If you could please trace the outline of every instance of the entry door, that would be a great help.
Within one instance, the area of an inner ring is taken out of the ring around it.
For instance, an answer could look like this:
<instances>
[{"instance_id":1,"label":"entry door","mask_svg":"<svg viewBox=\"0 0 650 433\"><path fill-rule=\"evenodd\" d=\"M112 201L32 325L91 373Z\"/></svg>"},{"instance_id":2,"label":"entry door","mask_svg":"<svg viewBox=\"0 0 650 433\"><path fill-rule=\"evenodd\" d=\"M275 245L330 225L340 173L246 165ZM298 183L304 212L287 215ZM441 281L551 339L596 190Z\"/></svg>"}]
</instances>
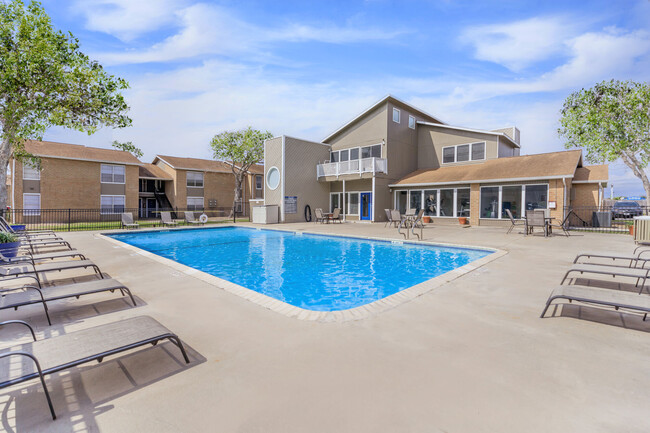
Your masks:
<instances>
[{"instance_id":1,"label":"entry door","mask_svg":"<svg viewBox=\"0 0 650 433\"><path fill-rule=\"evenodd\" d=\"M157 202L155 198L147 198L147 217L149 218L153 218L157 216L155 212L157 209Z\"/></svg>"},{"instance_id":2,"label":"entry door","mask_svg":"<svg viewBox=\"0 0 650 433\"><path fill-rule=\"evenodd\" d=\"M372 193L361 193L361 211L360 220L371 220L372 210L371 206L372 202L371 197L372 199Z\"/></svg>"}]
</instances>

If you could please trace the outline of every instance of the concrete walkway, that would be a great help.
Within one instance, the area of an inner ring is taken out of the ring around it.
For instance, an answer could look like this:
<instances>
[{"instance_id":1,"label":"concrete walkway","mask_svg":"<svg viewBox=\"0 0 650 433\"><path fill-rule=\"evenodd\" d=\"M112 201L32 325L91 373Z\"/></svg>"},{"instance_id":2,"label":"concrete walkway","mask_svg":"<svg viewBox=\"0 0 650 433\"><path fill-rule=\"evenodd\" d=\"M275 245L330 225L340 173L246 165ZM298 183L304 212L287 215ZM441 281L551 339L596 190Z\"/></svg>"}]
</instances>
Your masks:
<instances>
[{"instance_id":1,"label":"concrete walkway","mask_svg":"<svg viewBox=\"0 0 650 433\"><path fill-rule=\"evenodd\" d=\"M554 317L538 318L549 294L579 250L603 250L630 253L634 247L630 235L580 233L568 238L506 234L503 228L463 228L452 226L427 226L424 240L500 248L509 254L398 307L365 319L341 323L302 322L279 314L95 236L94 232L64 233L64 237L114 277L131 287L141 306L132 309L125 300L99 295L51 305L54 326L48 327L39 306L1 313L3 320L21 318L37 325L40 336L53 335L137 315L151 315L179 335L189 347L192 364L187 368L173 345L163 344L50 376L48 381L59 420L52 422L38 381L0 391L1 430L16 431L299 432L649 432L648 402L650 395L650 321L644 323L639 316L575 305L548 311ZM291 224L281 228L399 238L396 231L379 224L347 224L337 225ZM11 329L0 333L6 346Z\"/></svg>"}]
</instances>

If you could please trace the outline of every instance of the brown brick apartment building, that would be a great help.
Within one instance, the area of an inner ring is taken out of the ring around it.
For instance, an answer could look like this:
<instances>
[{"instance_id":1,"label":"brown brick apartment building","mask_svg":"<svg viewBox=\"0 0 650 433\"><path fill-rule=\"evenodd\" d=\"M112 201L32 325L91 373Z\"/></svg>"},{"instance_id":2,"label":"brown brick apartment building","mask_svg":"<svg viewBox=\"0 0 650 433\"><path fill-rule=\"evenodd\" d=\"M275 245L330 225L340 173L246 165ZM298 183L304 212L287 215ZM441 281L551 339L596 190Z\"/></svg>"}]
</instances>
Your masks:
<instances>
[{"instance_id":1,"label":"brown brick apartment building","mask_svg":"<svg viewBox=\"0 0 650 433\"><path fill-rule=\"evenodd\" d=\"M230 164L220 161L157 155L152 164L143 163L130 153L113 149L104 149L64 143L37 141L28 141L25 145L26 151L40 158L41 162L40 170L16 160L11 160L9 182L9 203L12 208L24 210L26 214L37 216L40 209L100 209L107 214L119 213L125 209L139 209L139 217L153 217L160 208L168 208L204 210L218 210L232 207L235 183ZM250 169L243 186L244 204L250 199L263 197L262 166L255 166ZM244 205L241 210L247 216L250 209Z\"/></svg>"}]
</instances>

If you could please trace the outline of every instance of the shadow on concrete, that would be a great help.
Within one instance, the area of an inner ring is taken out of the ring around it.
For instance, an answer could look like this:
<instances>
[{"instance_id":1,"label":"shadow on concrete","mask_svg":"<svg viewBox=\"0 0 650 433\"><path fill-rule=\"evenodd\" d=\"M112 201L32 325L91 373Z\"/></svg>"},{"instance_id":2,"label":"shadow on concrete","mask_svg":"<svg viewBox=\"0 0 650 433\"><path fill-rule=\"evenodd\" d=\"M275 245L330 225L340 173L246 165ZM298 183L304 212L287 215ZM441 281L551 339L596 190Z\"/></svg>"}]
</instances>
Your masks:
<instances>
[{"instance_id":1,"label":"shadow on concrete","mask_svg":"<svg viewBox=\"0 0 650 433\"><path fill-rule=\"evenodd\" d=\"M94 362L47 376L46 381L58 418L52 421L43 390L38 379L11 387L0 395L0 430L8 432L39 431L94 432L100 430L96 422L96 417L115 408L111 401L137 391L145 392L148 386L172 377L205 362L206 358L184 343L191 364L186 364L179 349L170 341L143 349L135 349L129 353L118 355L99 364ZM152 398L147 401L146 405L156 405L156 400ZM173 392L173 388L167 388L166 391Z\"/></svg>"},{"instance_id":2,"label":"shadow on concrete","mask_svg":"<svg viewBox=\"0 0 650 433\"><path fill-rule=\"evenodd\" d=\"M650 320L643 321L643 315L637 313L627 312L619 310L601 308L584 304L570 303L561 303L550 307L546 317L559 317L579 319L608 325L650 333Z\"/></svg>"}]
</instances>

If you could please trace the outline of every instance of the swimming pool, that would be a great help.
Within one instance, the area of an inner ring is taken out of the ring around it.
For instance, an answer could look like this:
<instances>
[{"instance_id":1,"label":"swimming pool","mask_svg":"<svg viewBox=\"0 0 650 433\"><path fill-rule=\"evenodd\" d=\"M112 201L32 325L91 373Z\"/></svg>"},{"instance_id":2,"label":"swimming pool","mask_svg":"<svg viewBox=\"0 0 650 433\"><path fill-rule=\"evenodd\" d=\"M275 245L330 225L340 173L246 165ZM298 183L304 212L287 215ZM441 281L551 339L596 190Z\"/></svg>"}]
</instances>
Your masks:
<instances>
[{"instance_id":1,"label":"swimming pool","mask_svg":"<svg viewBox=\"0 0 650 433\"><path fill-rule=\"evenodd\" d=\"M493 253L486 250L393 242L239 227L214 228L109 234L112 238L255 291L300 308L317 311L333 311L350 309L373 302L472 262Z\"/></svg>"}]
</instances>

